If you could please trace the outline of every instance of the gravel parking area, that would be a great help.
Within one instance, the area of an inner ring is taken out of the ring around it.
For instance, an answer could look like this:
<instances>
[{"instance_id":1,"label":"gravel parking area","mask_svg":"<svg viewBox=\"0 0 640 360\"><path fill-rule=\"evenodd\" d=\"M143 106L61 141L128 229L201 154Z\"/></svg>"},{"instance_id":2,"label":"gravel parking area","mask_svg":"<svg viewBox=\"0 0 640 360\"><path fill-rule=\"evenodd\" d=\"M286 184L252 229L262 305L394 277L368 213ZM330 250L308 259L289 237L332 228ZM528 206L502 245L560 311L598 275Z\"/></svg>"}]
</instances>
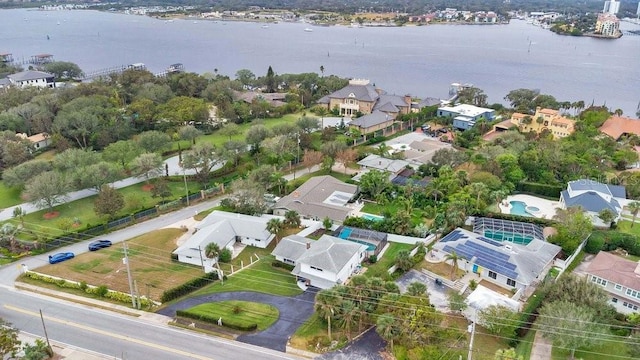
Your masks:
<instances>
[{"instance_id":1,"label":"gravel parking area","mask_svg":"<svg viewBox=\"0 0 640 360\"><path fill-rule=\"evenodd\" d=\"M427 285L427 292L428 292L430 301L438 311L449 311L448 304L447 293L450 289L446 286L436 284L434 280L431 279L426 275L416 270L410 270L395 281L404 293L409 285L414 282L419 282Z\"/></svg>"}]
</instances>

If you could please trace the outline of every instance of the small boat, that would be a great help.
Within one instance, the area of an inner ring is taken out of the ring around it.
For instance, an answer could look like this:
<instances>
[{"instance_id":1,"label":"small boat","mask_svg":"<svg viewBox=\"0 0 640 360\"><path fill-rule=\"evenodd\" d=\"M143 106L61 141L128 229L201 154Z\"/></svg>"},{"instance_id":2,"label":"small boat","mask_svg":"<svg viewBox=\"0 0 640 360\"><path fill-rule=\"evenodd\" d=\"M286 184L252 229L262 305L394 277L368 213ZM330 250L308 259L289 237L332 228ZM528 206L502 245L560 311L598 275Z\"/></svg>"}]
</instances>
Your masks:
<instances>
[{"instance_id":1,"label":"small boat","mask_svg":"<svg viewBox=\"0 0 640 360\"><path fill-rule=\"evenodd\" d=\"M313 29L307 27L307 28L304 29L305 32L313 32Z\"/></svg>"},{"instance_id":2,"label":"small boat","mask_svg":"<svg viewBox=\"0 0 640 360\"><path fill-rule=\"evenodd\" d=\"M60 25L61 24L59 20L57 23L57 25Z\"/></svg>"},{"instance_id":3,"label":"small boat","mask_svg":"<svg viewBox=\"0 0 640 360\"><path fill-rule=\"evenodd\" d=\"M262 25L262 28L267 28L270 26L266 25Z\"/></svg>"}]
</instances>

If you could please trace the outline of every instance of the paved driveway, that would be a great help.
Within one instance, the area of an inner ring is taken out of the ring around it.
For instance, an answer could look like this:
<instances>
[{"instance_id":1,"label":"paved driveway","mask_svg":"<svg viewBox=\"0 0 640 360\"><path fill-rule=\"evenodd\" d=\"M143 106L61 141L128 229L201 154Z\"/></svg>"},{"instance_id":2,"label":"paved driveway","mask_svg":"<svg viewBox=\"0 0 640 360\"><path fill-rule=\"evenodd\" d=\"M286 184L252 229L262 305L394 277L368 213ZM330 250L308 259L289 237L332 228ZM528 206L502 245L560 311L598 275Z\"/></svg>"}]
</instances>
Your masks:
<instances>
[{"instance_id":1,"label":"paved driveway","mask_svg":"<svg viewBox=\"0 0 640 360\"><path fill-rule=\"evenodd\" d=\"M324 354L316 359L321 360L383 360L384 358L380 353L385 349L386 343L377 333L373 327L367 331L359 338L344 349Z\"/></svg>"},{"instance_id":2,"label":"paved driveway","mask_svg":"<svg viewBox=\"0 0 640 360\"><path fill-rule=\"evenodd\" d=\"M435 281L418 271L414 270L411 270L399 277L396 281L402 292L404 293L409 285L414 282L419 282L424 284L427 286L427 290L431 304L439 311L449 311L449 304L447 296L447 292L451 289L444 285L436 285Z\"/></svg>"},{"instance_id":3,"label":"paved driveway","mask_svg":"<svg viewBox=\"0 0 640 360\"><path fill-rule=\"evenodd\" d=\"M279 311L279 318L272 326L265 330L259 332L241 335L236 339L239 341L275 350L285 352L288 339L296 330L300 326L310 317L313 312L315 295L318 290L314 288L310 288L304 293L294 297L286 297L253 292L231 292L211 294L190 298L169 306L157 312L174 318L177 310L184 310L200 304L228 300L238 300L249 301L268 304L275 306Z\"/></svg>"}]
</instances>

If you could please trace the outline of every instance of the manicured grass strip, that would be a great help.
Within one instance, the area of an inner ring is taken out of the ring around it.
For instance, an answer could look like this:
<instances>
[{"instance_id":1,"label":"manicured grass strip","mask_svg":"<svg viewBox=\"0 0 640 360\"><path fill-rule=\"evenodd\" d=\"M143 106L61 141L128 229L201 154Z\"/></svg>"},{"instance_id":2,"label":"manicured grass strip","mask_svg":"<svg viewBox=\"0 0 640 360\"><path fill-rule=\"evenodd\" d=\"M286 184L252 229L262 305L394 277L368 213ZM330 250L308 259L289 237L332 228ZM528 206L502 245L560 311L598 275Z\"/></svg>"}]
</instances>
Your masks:
<instances>
[{"instance_id":1,"label":"manicured grass strip","mask_svg":"<svg viewBox=\"0 0 640 360\"><path fill-rule=\"evenodd\" d=\"M294 296L302 293L302 290L297 286L295 277L287 270L280 268L275 268L271 264L274 260L274 256L266 256L249 267L229 276L222 282L217 282L197 292L197 294L203 294L236 291L252 291L276 295L287 296Z\"/></svg>"},{"instance_id":2,"label":"manicured grass strip","mask_svg":"<svg viewBox=\"0 0 640 360\"><path fill-rule=\"evenodd\" d=\"M516 351L517 355L523 356L523 359L530 359L534 340L536 333L535 329L530 329L527 333L523 338L519 340L518 346L516 347Z\"/></svg>"},{"instance_id":3,"label":"manicured grass strip","mask_svg":"<svg viewBox=\"0 0 640 360\"><path fill-rule=\"evenodd\" d=\"M271 326L279 318L279 312L277 308L271 305L260 303L232 300L234 301L224 301L201 304L193 307L186 310L187 313L200 317L204 317L212 319L222 319L223 327L226 322L244 327L250 327L256 323L258 331L264 330Z\"/></svg>"},{"instance_id":4,"label":"manicured grass strip","mask_svg":"<svg viewBox=\"0 0 640 360\"><path fill-rule=\"evenodd\" d=\"M367 270L363 275L370 277L379 277L386 280L390 280L391 276L389 275L388 270L395 262L395 258L398 252L404 249L410 251L415 245L410 244L394 243L389 242L389 247L380 259L376 263L367 266Z\"/></svg>"}]
</instances>

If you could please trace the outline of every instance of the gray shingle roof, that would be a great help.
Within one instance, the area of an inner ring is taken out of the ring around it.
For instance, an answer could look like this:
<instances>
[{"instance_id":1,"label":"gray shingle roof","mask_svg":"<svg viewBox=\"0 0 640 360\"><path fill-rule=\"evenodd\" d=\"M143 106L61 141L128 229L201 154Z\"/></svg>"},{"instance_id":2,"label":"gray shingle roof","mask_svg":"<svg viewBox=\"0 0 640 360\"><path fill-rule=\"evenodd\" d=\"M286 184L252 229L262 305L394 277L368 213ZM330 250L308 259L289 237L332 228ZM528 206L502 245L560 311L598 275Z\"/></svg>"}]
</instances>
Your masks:
<instances>
[{"instance_id":1,"label":"gray shingle roof","mask_svg":"<svg viewBox=\"0 0 640 360\"><path fill-rule=\"evenodd\" d=\"M282 257L297 262L304 253L306 251L307 243L316 242L314 240L297 235L290 235L280 240L278 244L272 252L272 255Z\"/></svg>"},{"instance_id":2,"label":"gray shingle roof","mask_svg":"<svg viewBox=\"0 0 640 360\"><path fill-rule=\"evenodd\" d=\"M565 190L560 193L564 200L566 207L581 206L584 210L597 213L604 209L608 209L614 212L614 214L618 214L621 208L617 200L613 199L609 202L607 201L595 191L589 191L573 197L570 197L568 191Z\"/></svg>"},{"instance_id":3,"label":"gray shingle roof","mask_svg":"<svg viewBox=\"0 0 640 360\"><path fill-rule=\"evenodd\" d=\"M323 176L314 177L310 179L290 194L282 198L276 202L274 209L284 209L297 211L300 215L308 217L316 217L320 219L327 217L335 221L342 221L347 217L351 210L342 205L332 204L329 200L336 194L341 196L345 194L351 195L351 197L357 193L358 189L356 185L347 184L337 179L327 175Z\"/></svg>"},{"instance_id":4,"label":"gray shingle roof","mask_svg":"<svg viewBox=\"0 0 640 360\"><path fill-rule=\"evenodd\" d=\"M204 250L209 243L216 243L221 249L226 247L229 243L234 242L236 234L231 225L228 221L222 221L217 223L198 230L198 231L173 252L173 253L198 258L202 255L204 257Z\"/></svg>"},{"instance_id":5,"label":"gray shingle roof","mask_svg":"<svg viewBox=\"0 0 640 360\"><path fill-rule=\"evenodd\" d=\"M371 154L358 162L357 164L364 167L371 168L384 171L388 171L394 173L406 168L410 163L404 160L398 159L391 159L379 156L375 154Z\"/></svg>"},{"instance_id":6,"label":"gray shingle roof","mask_svg":"<svg viewBox=\"0 0 640 360\"><path fill-rule=\"evenodd\" d=\"M585 179L581 179L577 180L568 182L567 187L575 191L594 191L620 198L626 198L626 190L624 186L604 184L593 180Z\"/></svg>"},{"instance_id":7,"label":"gray shingle roof","mask_svg":"<svg viewBox=\"0 0 640 360\"><path fill-rule=\"evenodd\" d=\"M348 98L350 94L354 95L355 99L362 101L375 101L379 96L374 86L370 84L364 85L355 85L351 84L329 95L330 98L336 98L341 99Z\"/></svg>"},{"instance_id":8,"label":"gray shingle roof","mask_svg":"<svg viewBox=\"0 0 640 360\"><path fill-rule=\"evenodd\" d=\"M203 229L213 224L223 221L228 221L233 230L237 236L254 238L267 241L266 240L273 236L266 229L266 225L269 220L268 218L259 217L241 214L225 212L216 210L207 216L196 228Z\"/></svg>"},{"instance_id":9,"label":"gray shingle roof","mask_svg":"<svg viewBox=\"0 0 640 360\"><path fill-rule=\"evenodd\" d=\"M319 240L312 242L310 248L299 258L298 262L302 263L335 273L339 273L352 257L357 253L366 251L367 246L327 235L323 235Z\"/></svg>"},{"instance_id":10,"label":"gray shingle roof","mask_svg":"<svg viewBox=\"0 0 640 360\"><path fill-rule=\"evenodd\" d=\"M24 81L41 79L48 78L54 78L54 75L49 73L38 71L33 70L24 71L6 76L12 80L17 82L20 81Z\"/></svg>"},{"instance_id":11,"label":"gray shingle roof","mask_svg":"<svg viewBox=\"0 0 640 360\"><path fill-rule=\"evenodd\" d=\"M374 110L380 111L388 113L396 113L400 112L400 110L397 106L390 102L380 103L382 102L377 102L375 106L374 105Z\"/></svg>"},{"instance_id":12,"label":"gray shingle roof","mask_svg":"<svg viewBox=\"0 0 640 360\"><path fill-rule=\"evenodd\" d=\"M374 111L373 113L366 115L360 117L356 119L353 119L349 125L357 126L364 129L378 125L386 122L392 119L386 114L380 111Z\"/></svg>"}]
</instances>

